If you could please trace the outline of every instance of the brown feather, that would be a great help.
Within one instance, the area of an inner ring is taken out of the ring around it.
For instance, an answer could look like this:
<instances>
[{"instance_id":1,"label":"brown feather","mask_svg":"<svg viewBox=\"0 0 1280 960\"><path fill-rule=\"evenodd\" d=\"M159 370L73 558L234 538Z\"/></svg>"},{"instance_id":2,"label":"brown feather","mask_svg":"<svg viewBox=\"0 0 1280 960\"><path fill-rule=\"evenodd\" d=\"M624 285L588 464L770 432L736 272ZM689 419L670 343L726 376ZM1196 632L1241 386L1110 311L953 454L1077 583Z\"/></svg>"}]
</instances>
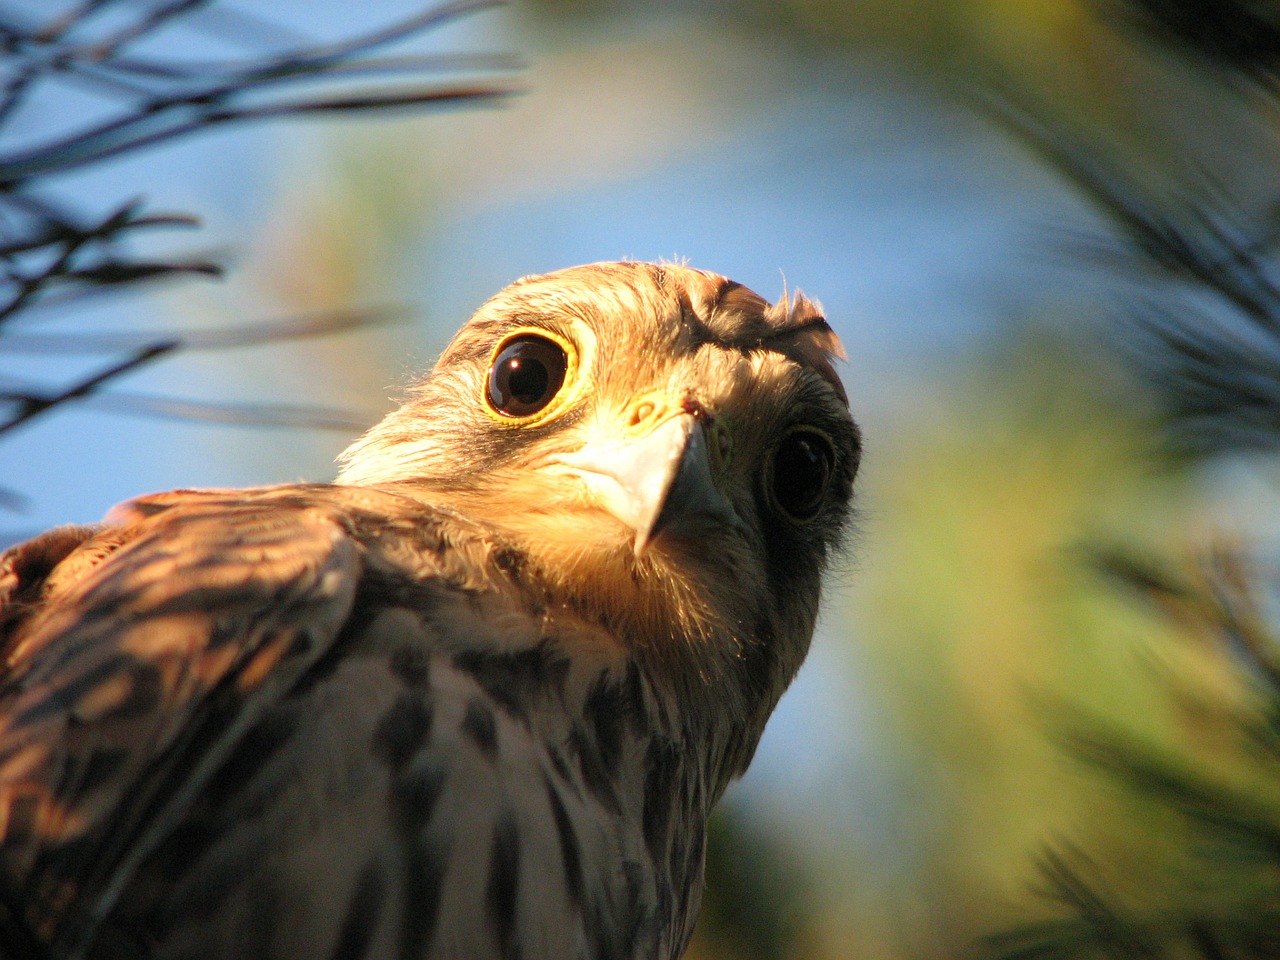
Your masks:
<instances>
[{"instance_id":1,"label":"brown feather","mask_svg":"<svg viewBox=\"0 0 1280 960\"><path fill-rule=\"evenodd\" d=\"M408 402L350 448L338 484L166 492L121 504L100 526L58 528L0 557L0 925L0 945L33 938L58 957L677 957L689 938L700 895L705 816L730 779L745 770L768 715L804 658L818 607L821 573L845 526L860 442L831 362L840 345L815 304L798 294L774 305L725 278L680 266L619 262L522 279L479 309ZM555 458L616 441L654 403L694 419L713 441L708 470L735 523L661 536L640 556L631 535ZM563 387L546 417L517 422L485 406L489 365L498 347L519 331L541 332L571 352ZM813 517L786 516L770 487L783 441L797 432L830 445L829 475Z\"/></svg>"}]
</instances>

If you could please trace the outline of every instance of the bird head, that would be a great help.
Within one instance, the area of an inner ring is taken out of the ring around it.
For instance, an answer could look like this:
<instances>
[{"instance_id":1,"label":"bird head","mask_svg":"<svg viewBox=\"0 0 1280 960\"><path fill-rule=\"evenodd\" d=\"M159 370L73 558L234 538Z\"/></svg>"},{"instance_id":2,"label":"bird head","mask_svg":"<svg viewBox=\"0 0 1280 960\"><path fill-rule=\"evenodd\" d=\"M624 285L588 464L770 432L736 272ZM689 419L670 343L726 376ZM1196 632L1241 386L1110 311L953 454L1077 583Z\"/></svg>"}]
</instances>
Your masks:
<instances>
[{"instance_id":1,"label":"bird head","mask_svg":"<svg viewBox=\"0 0 1280 960\"><path fill-rule=\"evenodd\" d=\"M774 304L725 277L681 266L624 262L594 264L521 279L484 304L456 337L410 399L344 453L339 483L392 485L484 523L523 553L550 597L599 624L674 686L690 712L711 701L750 746L807 652L817 612L822 572L844 536L860 449L859 434L831 361L841 346L816 305L799 294ZM729 768L745 767L747 756L725 760Z\"/></svg>"}]
</instances>

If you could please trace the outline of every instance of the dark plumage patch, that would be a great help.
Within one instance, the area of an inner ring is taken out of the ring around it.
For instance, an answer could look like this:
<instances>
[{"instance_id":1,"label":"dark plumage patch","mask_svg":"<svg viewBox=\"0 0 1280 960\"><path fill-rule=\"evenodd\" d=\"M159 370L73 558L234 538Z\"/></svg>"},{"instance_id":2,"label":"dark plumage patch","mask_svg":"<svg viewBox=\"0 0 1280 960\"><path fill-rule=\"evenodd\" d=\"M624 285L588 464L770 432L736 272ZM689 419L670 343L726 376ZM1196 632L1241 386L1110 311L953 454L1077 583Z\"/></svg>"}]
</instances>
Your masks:
<instances>
[{"instance_id":1,"label":"dark plumage patch","mask_svg":"<svg viewBox=\"0 0 1280 960\"><path fill-rule=\"evenodd\" d=\"M577 907L582 904L584 889L584 879L582 869L580 845L574 827L558 791L553 783L544 778L544 783L557 832L559 841L566 892L572 904Z\"/></svg>"},{"instance_id":2,"label":"dark plumage patch","mask_svg":"<svg viewBox=\"0 0 1280 960\"><path fill-rule=\"evenodd\" d=\"M244 643L244 633L233 622L223 623L215 623L211 626L207 645L209 650L216 650L229 645L233 647Z\"/></svg>"},{"instance_id":3,"label":"dark plumage patch","mask_svg":"<svg viewBox=\"0 0 1280 960\"><path fill-rule=\"evenodd\" d=\"M70 775L74 777L74 792L79 793L90 793L109 781L123 768L133 754L128 747L105 747L92 752L82 764Z\"/></svg>"},{"instance_id":4,"label":"dark plumage patch","mask_svg":"<svg viewBox=\"0 0 1280 960\"><path fill-rule=\"evenodd\" d=\"M496 754L497 746L495 720L492 710L483 702L477 698L473 698L468 704L461 725L461 731L478 746L483 754L491 760Z\"/></svg>"},{"instance_id":5,"label":"dark plumage patch","mask_svg":"<svg viewBox=\"0 0 1280 960\"><path fill-rule=\"evenodd\" d=\"M315 638L310 631L302 631L293 635L284 654L284 658L309 657L315 646Z\"/></svg>"},{"instance_id":6,"label":"dark plumage patch","mask_svg":"<svg viewBox=\"0 0 1280 960\"><path fill-rule=\"evenodd\" d=\"M674 851L670 874L684 884L689 884L702 875L705 857L706 831L704 821L698 817L691 817L688 826L691 832L684 846L684 864L679 863L676 858L679 852L679 843Z\"/></svg>"},{"instance_id":7,"label":"dark plumage patch","mask_svg":"<svg viewBox=\"0 0 1280 960\"><path fill-rule=\"evenodd\" d=\"M378 594L376 577L367 574L359 581L356 599L338 636L326 652L322 654L300 678L290 693L294 699L303 698L332 677L335 671L347 658L353 646L357 645L367 630L384 613L386 604ZM240 642L238 634L233 630L232 639Z\"/></svg>"},{"instance_id":8,"label":"dark plumage patch","mask_svg":"<svg viewBox=\"0 0 1280 960\"><path fill-rule=\"evenodd\" d=\"M406 853L404 876L404 899L397 955L404 960L417 960L426 955L435 933L439 918L439 910L451 848L449 840L430 838L412 843Z\"/></svg>"},{"instance_id":9,"label":"dark plumage patch","mask_svg":"<svg viewBox=\"0 0 1280 960\"><path fill-rule=\"evenodd\" d=\"M525 555L518 550L508 548L495 550L491 556L493 564L508 577L513 584L520 585L523 580L526 563Z\"/></svg>"},{"instance_id":10,"label":"dark plumage patch","mask_svg":"<svg viewBox=\"0 0 1280 960\"><path fill-rule=\"evenodd\" d=\"M644 736L650 733L645 702L645 689L640 667L635 660L631 660L628 664L623 686L626 708L626 714L633 736Z\"/></svg>"},{"instance_id":11,"label":"dark plumage patch","mask_svg":"<svg viewBox=\"0 0 1280 960\"><path fill-rule=\"evenodd\" d=\"M495 822L485 899L487 919L493 928L503 960L515 960L519 955L519 946L514 937L517 906L520 852L519 833L514 814L504 809Z\"/></svg>"},{"instance_id":12,"label":"dark plumage patch","mask_svg":"<svg viewBox=\"0 0 1280 960\"><path fill-rule=\"evenodd\" d=\"M9 803L5 840L7 845L15 847L28 843L36 834L36 826L41 805L41 796L34 793L24 793L16 796Z\"/></svg>"},{"instance_id":13,"label":"dark plumage patch","mask_svg":"<svg viewBox=\"0 0 1280 960\"><path fill-rule=\"evenodd\" d=\"M392 799L400 822L409 825L429 825L435 807L445 786L448 774L441 765L424 761L407 766L395 779L392 786Z\"/></svg>"},{"instance_id":14,"label":"dark plumage patch","mask_svg":"<svg viewBox=\"0 0 1280 960\"><path fill-rule=\"evenodd\" d=\"M359 960L366 955L381 914L385 898L385 878L377 861L373 860L366 864L359 875L340 928L336 944L330 955L331 960Z\"/></svg>"},{"instance_id":15,"label":"dark plumage patch","mask_svg":"<svg viewBox=\"0 0 1280 960\"><path fill-rule=\"evenodd\" d=\"M48 691L10 721L12 727L21 727L63 712L80 702L103 683L115 681L122 676L128 676L136 672L141 673L142 663L129 656L120 654L108 658L92 669L74 679L60 689Z\"/></svg>"},{"instance_id":16,"label":"dark plumage patch","mask_svg":"<svg viewBox=\"0 0 1280 960\"><path fill-rule=\"evenodd\" d=\"M621 930L612 911L608 910L600 903L592 903L585 921L585 932L589 945L586 956L593 960L629 960L634 955L628 950Z\"/></svg>"},{"instance_id":17,"label":"dark plumage patch","mask_svg":"<svg viewBox=\"0 0 1280 960\"><path fill-rule=\"evenodd\" d=\"M567 784L577 797L582 797L580 793L570 771L568 764L561 750L552 744L548 744L548 755L553 769L561 783Z\"/></svg>"},{"instance_id":18,"label":"dark plumage patch","mask_svg":"<svg viewBox=\"0 0 1280 960\"><path fill-rule=\"evenodd\" d=\"M162 935L166 928L177 922L207 922L225 903L227 897L246 879L244 863L227 856L210 855L210 849L215 848L221 835L210 823L211 818L199 809L197 821L180 824L147 861L141 872L142 884L135 883L128 901L116 913L134 917L144 916L149 927L153 918L146 913L158 899L163 899L195 865L200 874L200 883L185 885L181 899L181 919L172 913L163 914L161 925L150 930L151 935ZM145 906L142 914L133 913L139 906Z\"/></svg>"},{"instance_id":19,"label":"dark plumage patch","mask_svg":"<svg viewBox=\"0 0 1280 960\"><path fill-rule=\"evenodd\" d=\"M229 759L205 788L200 801L206 802L209 809L228 809L234 801L238 819L254 811L253 805L245 807L246 785L254 784L259 775L271 768L271 761L297 734L299 726L303 719L302 704L297 701L285 701L267 712L242 738L240 743ZM261 798L267 803L275 796L272 790L270 796Z\"/></svg>"},{"instance_id":20,"label":"dark plumage patch","mask_svg":"<svg viewBox=\"0 0 1280 960\"><path fill-rule=\"evenodd\" d=\"M672 741L654 740L650 745L646 757L646 776L643 813L643 829L647 850L654 863L661 863L665 858L669 839L668 835L675 796L676 782L680 759L676 746Z\"/></svg>"},{"instance_id":21,"label":"dark plumage patch","mask_svg":"<svg viewBox=\"0 0 1280 960\"><path fill-rule=\"evenodd\" d=\"M653 937L654 913L644 905L651 899L645 896L646 872L641 864L627 859L621 865L625 888L621 913L616 919L620 936L621 956L630 957L635 955L637 943L650 942L657 938Z\"/></svg>"},{"instance_id":22,"label":"dark plumage patch","mask_svg":"<svg viewBox=\"0 0 1280 960\"><path fill-rule=\"evenodd\" d=\"M584 707L585 718L592 727L601 761L607 769L616 768L621 752L623 731L626 711L622 688L600 677L589 691Z\"/></svg>"},{"instance_id":23,"label":"dark plumage patch","mask_svg":"<svg viewBox=\"0 0 1280 960\"><path fill-rule=\"evenodd\" d=\"M429 739L432 723L432 705L420 691L404 690L378 723L373 734L373 747L375 755L386 763L394 770L401 768L408 760Z\"/></svg>"},{"instance_id":24,"label":"dark plumage patch","mask_svg":"<svg viewBox=\"0 0 1280 960\"><path fill-rule=\"evenodd\" d=\"M621 814L621 807L615 792L615 785L594 740L579 727L575 727L569 735L568 744L570 748L576 755L578 766L583 782L593 797L612 814L616 816Z\"/></svg>"},{"instance_id":25,"label":"dark plumage patch","mask_svg":"<svg viewBox=\"0 0 1280 960\"><path fill-rule=\"evenodd\" d=\"M491 698L515 716L525 718L529 705L542 698L562 696L564 682L569 668L569 661L545 641L535 647L513 653L498 653L476 650L461 652L454 657L455 666L472 676Z\"/></svg>"},{"instance_id":26,"label":"dark plumage patch","mask_svg":"<svg viewBox=\"0 0 1280 960\"><path fill-rule=\"evenodd\" d=\"M428 686L430 675L430 657L426 649L421 646L414 645L401 647L392 653L389 662L390 671L408 686L422 688Z\"/></svg>"}]
</instances>

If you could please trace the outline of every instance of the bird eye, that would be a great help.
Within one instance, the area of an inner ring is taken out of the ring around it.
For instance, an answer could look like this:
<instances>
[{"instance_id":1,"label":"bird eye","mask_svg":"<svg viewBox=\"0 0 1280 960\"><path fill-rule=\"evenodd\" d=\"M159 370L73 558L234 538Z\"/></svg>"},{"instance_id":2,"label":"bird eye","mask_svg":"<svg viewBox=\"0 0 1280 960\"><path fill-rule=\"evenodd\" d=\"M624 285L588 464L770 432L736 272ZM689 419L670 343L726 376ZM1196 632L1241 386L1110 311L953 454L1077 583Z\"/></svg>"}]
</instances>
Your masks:
<instances>
[{"instance_id":1,"label":"bird eye","mask_svg":"<svg viewBox=\"0 0 1280 960\"><path fill-rule=\"evenodd\" d=\"M811 519L818 513L833 476L835 456L830 441L822 434L809 430L797 430L783 439L774 452L770 477L771 490L775 503L792 519L804 521Z\"/></svg>"},{"instance_id":2,"label":"bird eye","mask_svg":"<svg viewBox=\"0 0 1280 960\"><path fill-rule=\"evenodd\" d=\"M531 416L546 407L556 395L564 383L568 362L564 348L554 340L540 335L521 334L508 341L495 356L488 378L487 397L490 406L500 414L514 418Z\"/></svg>"}]
</instances>

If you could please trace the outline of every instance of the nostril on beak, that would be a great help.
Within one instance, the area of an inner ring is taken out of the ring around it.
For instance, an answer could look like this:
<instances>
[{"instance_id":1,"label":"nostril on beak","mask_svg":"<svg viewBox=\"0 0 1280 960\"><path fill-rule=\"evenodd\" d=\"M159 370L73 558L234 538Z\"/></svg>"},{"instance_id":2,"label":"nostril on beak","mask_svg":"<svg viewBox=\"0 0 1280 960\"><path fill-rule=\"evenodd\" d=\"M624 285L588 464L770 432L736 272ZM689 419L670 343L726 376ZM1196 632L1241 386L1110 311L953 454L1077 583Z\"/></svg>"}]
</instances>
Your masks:
<instances>
[{"instance_id":1,"label":"nostril on beak","mask_svg":"<svg viewBox=\"0 0 1280 960\"><path fill-rule=\"evenodd\" d=\"M653 403L648 401L644 401L632 408L628 421L628 426L633 427L637 427L654 415L655 408Z\"/></svg>"},{"instance_id":2,"label":"nostril on beak","mask_svg":"<svg viewBox=\"0 0 1280 960\"><path fill-rule=\"evenodd\" d=\"M681 401L682 412L693 416L698 422L707 427L711 426L714 422L715 418L711 412L695 397L691 394L687 394Z\"/></svg>"}]
</instances>

